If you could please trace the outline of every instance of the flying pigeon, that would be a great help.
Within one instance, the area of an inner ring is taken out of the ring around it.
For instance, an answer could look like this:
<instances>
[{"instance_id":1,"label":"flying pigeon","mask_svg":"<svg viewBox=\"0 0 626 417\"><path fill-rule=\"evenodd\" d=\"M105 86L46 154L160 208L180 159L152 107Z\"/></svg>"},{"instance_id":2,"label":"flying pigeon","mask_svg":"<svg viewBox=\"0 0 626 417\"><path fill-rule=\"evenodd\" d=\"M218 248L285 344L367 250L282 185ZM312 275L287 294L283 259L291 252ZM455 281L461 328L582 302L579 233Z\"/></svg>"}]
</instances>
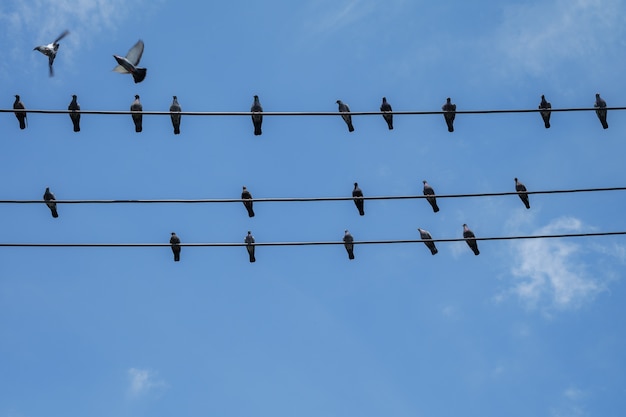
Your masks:
<instances>
[{"instance_id":1,"label":"flying pigeon","mask_svg":"<svg viewBox=\"0 0 626 417\"><path fill-rule=\"evenodd\" d=\"M435 213L439 211L439 208L436 202L435 192L433 188L428 184L426 180L423 180L424 187L423 190L423 194L428 197L426 197L427 201L429 202L433 209Z\"/></svg>"},{"instance_id":2,"label":"flying pigeon","mask_svg":"<svg viewBox=\"0 0 626 417\"><path fill-rule=\"evenodd\" d=\"M607 118L606 101L601 98L599 93L596 93L596 101L594 105L597 108L596 113L604 129L608 128Z\"/></svg>"},{"instance_id":3,"label":"flying pigeon","mask_svg":"<svg viewBox=\"0 0 626 417\"><path fill-rule=\"evenodd\" d=\"M173 96L173 100L171 105L170 107L171 119L174 131L174 134L180 134L180 129L181 115L176 113L180 113L182 109L177 100L177 96Z\"/></svg>"},{"instance_id":4,"label":"flying pigeon","mask_svg":"<svg viewBox=\"0 0 626 417\"><path fill-rule=\"evenodd\" d=\"M343 113L345 113L341 115L348 127L350 133L354 131L354 126L353 128L349 107L340 100L337 100L336 103L338 104L338 108L339 112Z\"/></svg>"},{"instance_id":5,"label":"flying pigeon","mask_svg":"<svg viewBox=\"0 0 626 417\"><path fill-rule=\"evenodd\" d=\"M126 57L122 57L114 54L113 56L119 65L114 68L113 71L124 74L130 73L133 77L135 83L138 83L144 80L147 72L146 68L137 67L144 51L144 44L142 40L139 40L127 53Z\"/></svg>"},{"instance_id":6,"label":"flying pigeon","mask_svg":"<svg viewBox=\"0 0 626 417\"><path fill-rule=\"evenodd\" d=\"M545 128L550 128L550 124L549 120L550 120L551 111L547 109L552 109L551 108L551 104L546 100L544 95L542 95L540 104L538 108L542 110L546 109L545 111L540 111L541 117L542 117L544 122Z\"/></svg>"},{"instance_id":7,"label":"flying pigeon","mask_svg":"<svg viewBox=\"0 0 626 417\"><path fill-rule=\"evenodd\" d=\"M24 129L26 128L27 118L27 113L22 111L14 111L15 115L19 122L20 128L20 129ZM21 100L19 95L15 95L15 101L13 105L14 110L15 109L25 109L25 107Z\"/></svg>"},{"instance_id":8,"label":"flying pigeon","mask_svg":"<svg viewBox=\"0 0 626 417\"><path fill-rule=\"evenodd\" d=\"M351 260L355 259L353 250L354 246L353 241L353 237L348 230L345 230L345 233L343 239L344 245L346 250L348 254L349 259Z\"/></svg>"},{"instance_id":9,"label":"flying pigeon","mask_svg":"<svg viewBox=\"0 0 626 417\"><path fill-rule=\"evenodd\" d=\"M132 116L133 121L135 125L135 131L138 132L142 132L142 114L140 113L133 113ZM140 97L139 95L135 95L135 99L131 105L130 110L134 112L141 112L143 108L141 103L139 99Z\"/></svg>"},{"instance_id":10,"label":"flying pigeon","mask_svg":"<svg viewBox=\"0 0 626 417\"><path fill-rule=\"evenodd\" d=\"M449 132L454 132L453 122L454 122L456 111L456 105L451 103L451 98L447 98L446 103L442 106L442 110L446 113L444 113L444 118L446 122L448 129Z\"/></svg>"},{"instance_id":11,"label":"flying pigeon","mask_svg":"<svg viewBox=\"0 0 626 417\"><path fill-rule=\"evenodd\" d=\"M381 112L392 112L392 108L390 104L387 102L386 97L382 97L382 103L380 109ZM393 130L393 114L383 114L383 119L387 122L389 130Z\"/></svg>"},{"instance_id":12,"label":"flying pigeon","mask_svg":"<svg viewBox=\"0 0 626 417\"><path fill-rule=\"evenodd\" d=\"M430 241L425 241L424 243L431 252L432 256L438 253L438 251L434 242ZM432 237L430 233L423 229L419 228L417 229L420 233L420 238L423 240L432 240Z\"/></svg>"},{"instance_id":13,"label":"flying pigeon","mask_svg":"<svg viewBox=\"0 0 626 417\"><path fill-rule=\"evenodd\" d=\"M255 240L251 233L251 231L247 231L249 232L245 238L246 247L249 255L249 261L252 263L256 261L255 256Z\"/></svg>"},{"instance_id":14,"label":"flying pigeon","mask_svg":"<svg viewBox=\"0 0 626 417\"><path fill-rule=\"evenodd\" d=\"M251 116L254 127L254 135L262 135L262 129L261 129L263 117L262 114L255 114ZM251 112L257 112L262 113L263 109L260 103L258 95L255 95L253 104L251 107Z\"/></svg>"},{"instance_id":15,"label":"flying pigeon","mask_svg":"<svg viewBox=\"0 0 626 417\"><path fill-rule=\"evenodd\" d=\"M69 115L73 124L73 128L74 132L80 132L80 115L79 113L75 113L76 111L80 111L80 106L78 102L77 101L77 97L76 95L72 95L72 100L67 109L73 112L68 114Z\"/></svg>"},{"instance_id":16,"label":"flying pigeon","mask_svg":"<svg viewBox=\"0 0 626 417\"><path fill-rule=\"evenodd\" d=\"M54 194L50 191L49 187L47 187L43 196L44 200L49 208L51 212L53 218L58 218L58 214L55 201L56 200Z\"/></svg>"},{"instance_id":17,"label":"flying pigeon","mask_svg":"<svg viewBox=\"0 0 626 417\"><path fill-rule=\"evenodd\" d=\"M171 232L171 236L170 241L172 251L174 255L174 261L176 262L180 261L181 246L180 245L181 241L179 237L174 233L176 232Z\"/></svg>"},{"instance_id":18,"label":"flying pigeon","mask_svg":"<svg viewBox=\"0 0 626 417\"><path fill-rule=\"evenodd\" d=\"M475 236L473 232L468 228L467 224L463 224L463 236L466 241L468 245L474 253L475 255L479 255L480 254Z\"/></svg>"},{"instance_id":19,"label":"flying pigeon","mask_svg":"<svg viewBox=\"0 0 626 417\"><path fill-rule=\"evenodd\" d=\"M65 30L62 34L57 37L51 44L37 46L32 50L36 50L47 56L49 60L49 76L51 77L54 75L53 66L54 61L59 48L59 41L69 34L69 30Z\"/></svg>"},{"instance_id":20,"label":"flying pigeon","mask_svg":"<svg viewBox=\"0 0 626 417\"><path fill-rule=\"evenodd\" d=\"M254 217L255 215L254 211L253 210L253 204L252 197L251 193L247 190L246 186L243 186L243 190L241 196L242 200L251 200L249 201L244 201L243 203L248 212L249 217Z\"/></svg>"},{"instance_id":21,"label":"flying pigeon","mask_svg":"<svg viewBox=\"0 0 626 417\"><path fill-rule=\"evenodd\" d=\"M514 178L515 184L515 188L517 192L519 197L522 201L528 210L529 209L530 209L529 199L525 185L523 183L519 182L518 178Z\"/></svg>"},{"instance_id":22,"label":"flying pigeon","mask_svg":"<svg viewBox=\"0 0 626 417\"><path fill-rule=\"evenodd\" d=\"M359 197L363 197L363 195L362 191L359 187L357 182L354 183L354 188L352 192L352 197L354 198L354 202L358 210L360 215L363 216L364 214L364 202L363 198L357 198Z\"/></svg>"}]
</instances>

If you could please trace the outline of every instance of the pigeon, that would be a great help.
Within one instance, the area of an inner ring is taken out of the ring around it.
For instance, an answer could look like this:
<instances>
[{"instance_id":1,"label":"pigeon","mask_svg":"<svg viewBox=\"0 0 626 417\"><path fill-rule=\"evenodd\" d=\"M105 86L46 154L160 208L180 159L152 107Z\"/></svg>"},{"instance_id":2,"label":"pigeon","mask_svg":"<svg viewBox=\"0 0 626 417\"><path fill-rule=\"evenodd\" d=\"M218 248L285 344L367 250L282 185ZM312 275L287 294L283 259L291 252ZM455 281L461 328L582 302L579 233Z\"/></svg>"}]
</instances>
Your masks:
<instances>
[{"instance_id":1,"label":"pigeon","mask_svg":"<svg viewBox=\"0 0 626 417\"><path fill-rule=\"evenodd\" d=\"M49 208L51 212L53 218L58 218L58 214L55 201L56 200L54 194L50 191L49 187L47 187L43 196L44 200Z\"/></svg>"},{"instance_id":2,"label":"pigeon","mask_svg":"<svg viewBox=\"0 0 626 417\"><path fill-rule=\"evenodd\" d=\"M449 132L454 132L453 122L454 122L456 111L456 105L451 103L451 98L447 98L446 103L442 106L442 110L446 113L444 113L444 118L446 122L448 129Z\"/></svg>"},{"instance_id":3,"label":"pigeon","mask_svg":"<svg viewBox=\"0 0 626 417\"><path fill-rule=\"evenodd\" d=\"M429 202L433 209L435 213L439 211L439 208L436 202L435 192L433 188L428 184L426 180L423 180L424 187L423 190L423 194L428 197L426 197L427 201Z\"/></svg>"},{"instance_id":4,"label":"pigeon","mask_svg":"<svg viewBox=\"0 0 626 417\"><path fill-rule=\"evenodd\" d=\"M135 83L138 83L144 80L147 72L146 68L137 67L144 51L144 44L142 40L139 40L128 52L125 58L114 54L113 56L119 65L114 68L113 71L124 74L130 73L133 77Z\"/></svg>"},{"instance_id":5,"label":"pigeon","mask_svg":"<svg viewBox=\"0 0 626 417\"><path fill-rule=\"evenodd\" d=\"M381 112L392 112L392 108L390 104L387 102L386 97L382 97L382 103L380 109ZM383 114L383 119L387 122L389 130L393 130L393 114Z\"/></svg>"},{"instance_id":6,"label":"pigeon","mask_svg":"<svg viewBox=\"0 0 626 417\"><path fill-rule=\"evenodd\" d=\"M348 230L345 230L345 233L343 239L344 245L346 250L348 254L349 259L351 260L355 259L353 250L354 246L353 241L353 237Z\"/></svg>"},{"instance_id":7,"label":"pigeon","mask_svg":"<svg viewBox=\"0 0 626 417\"><path fill-rule=\"evenodd\" d=\"M80 132L80 114L75 112L80 110L80 106L78 102L77 101L77 97L76 95L72 95L72 100L67 109L73 112L68 114L69 115L73 124L73 128L74 132Z\"/></svg>"},{"instance_id":8,"label":"pigeon","mask_svg":"<svg viewBox=\"0 0 626 417\"><path fill-rule=\"evenodd\" d=\"M551 109L551 104L546 100L544 95L542 95L540 104L538 108L544 111L540 111L541 117L542 117L544 122L545 128L550 128L550 124L549 120L550 120L551 111L549 110L543 110L546 109Z\"/></svg>"},{"instance_id":9,"label":"pigeon","mask_svg":"<svg viewBox=\"0 0 626 417\"><path fill-rule=\"evenodd\" d=\"M171 119L174 131L174 134L180 134L180 129L181 115L176 113L180 113L182 109L177 100L177 96L173 96L173 100L171 105L170 107Z\"/></svg>"},{"instance_id":10,"label":"pigeon","mask_svg":"<svg viewBox=\"0 0 626 417\"><path fill-rule=\"evenodd\" d=\"M467 224L463 224L463 236L469 246L476 256L480 254L474 233L468 228Z\"/></svg>"},{"instance_id":11,"label":"pigeon","mask_svg":"<svg viewBox=\"0 0 626 417\"><path fill-rule=\"evenodd\" d=\"M66 29L62 34L57 37L51 44L37 46L32 50L36 50L47 56L49 60L49 75L50 77L54 76L53 65L56 55L60 46L58 42L70 33Z\"/></svg>"},{"instance_id":12,"label":"pigeon","mask_svg":"<svg viewBox=\"0 0 626 417\"><path fill-rule=\"evenodd\" d=\"M24 129L26 128L27 120L27 113L23 111L14 111L15 115L19 122L20 128L20 129ZM15 95L15 101L13 105L14 110L15 109L25 109L25 107L21 100L19 95Z\"/></svg>"},{"instance_id":13,"label":"pigeon","mask_svg":"<svg viewBox=\"0 0 626 417\"><path fill-rule=\"evenodd\" d=\"M242 200L251 200L249 201L244 201L243 203L248 212L249 217L254 217L255 215L254 211L253 210L253 204L252 197L251 193L247 190L246 186L243 186L243 190L241 196Z\"/></svg>"},{"instance_id":14,"label":"pigeon","mask_svg":"<svg viewBox=\"0 0 626 417\"><path fill-rule=\"evenodd\" d=\"M431 252L432 256L438 253L438 251L434 242L430 241L425 241L424 243ZM432 237L430 233L423 229L420 228L416 229L420 232L420 236L422 240L432 240Z\"/></svg>"},{"instance_id":15,"label":"pigeon","mask_svg":"<svg viewBox=\"0 0 626 417\"><path fill-rule=\"evenodd\" d=\"M594 105L597 108L596 113L604 129L608 128L607 118L606 101L601 98L599 93L596 93L596 101Z\"/></svg>"},{"instance_id":16,"label":"pigeon","mask_svg":"<svg viewBox=\"0 0 626 417\"><path fill-rule=\"evenodd\" d=\"M345 113L341 115L348 127L350 133L354 131L354 126L353 128L349 107L340 100L337 100L336 103L338 104L338 108L339 112L343 113Z\"/></svg>"},{"instance_id":17,"label":"pigeon","mask_svg":"<svg viewBox=\"0 0 626 417\"><path fill-rule=\"evenodd\" d=\"M254 127L254 135L262 135L262 129L261 129L263 117L262 114L255 114L251 116ZM260 103L258 95L255 95L253 104L251 107L251 112L257 112L262 113L263 109Z\"/></svg>"},{"instance_id":18,"label":"pigeon","mask_svg":"<svg viewBox=\"0 0 626 417\"><path fill-rule=\"evenodd\" d=\"M255 240L251 233L251 231L247 231L249 232L245 238L246 247L249 255L249 261L252 263L256 261L255 256Z\"/></svg>"},{"instance_id":19,"label":"pigeon","mask_svg":"<svg viewBox=\"0 0 626 417\"><path fill-rule=\"evenodd\" d=\"M529 199L525 185L523 183L519 182L518 178L514 178L515 184L515 188L517 192L519 197L522 201L527 209L530 209Z\"/></svg>"},{"instance_id":20,"label":"pigeon","mask_svg":"<svg viewBox=\"0 0 626 417\"><path fill-rule=\"evenodd\" d=\"M354 202L358 210L360 215L363 216L364 214L364 202L363 198L357 198L359 197L363 197L363 195L362 190L358 187L358 183L356 181L354 184L354 188L352 192L352 197L354 198Z\"/></svg>"},{"instance_id":21,"label":"pigeon","mask_svg":"<svg viewBox=\"0 0 626 417\"><path fill-rule=\"evenodd\" d=\"M133 121L135 125L135 131L138 132L142 132L142 114L140 113L133 113L132 116ZM135 99L131 105L129 109L133 112L141 112L143 108L141 103L139 99L140 97L139 95L135 95Z\"/></svg>"},{"instance_id":22,"label":"pigeon","mask_svg":"<svg viewBox=\"0 0 626 417\"><path fill-rule=\"evenodd\" d=\"M180 245L181 241L179 237L174 233L176 232L171 232L171 236L170 241L172 251L174 255L174 261L176 262L180 261L181 246Z\"/></svg>"}]
</instances>

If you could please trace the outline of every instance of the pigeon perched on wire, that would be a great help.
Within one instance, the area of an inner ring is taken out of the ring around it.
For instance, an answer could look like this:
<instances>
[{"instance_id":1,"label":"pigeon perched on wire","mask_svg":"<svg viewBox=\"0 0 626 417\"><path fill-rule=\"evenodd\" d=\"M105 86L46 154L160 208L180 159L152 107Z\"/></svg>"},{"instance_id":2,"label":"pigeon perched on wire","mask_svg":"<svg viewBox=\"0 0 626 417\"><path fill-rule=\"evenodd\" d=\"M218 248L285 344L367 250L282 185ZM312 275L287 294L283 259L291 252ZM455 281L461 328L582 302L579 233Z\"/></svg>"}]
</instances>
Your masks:
<instances>
[{"instance_id":1,"label":"pigeon perched on wire","mask_svg":"<svg viewBox=\"0 0 626 417\"><path fill-rule=\"evenodd\" d=\"M518 180L518 178L514 178L515 184L515 188L517 192L519 197L524 204L527 209L530 209L529 199L525 185Z\"/></svg>"},{"instance_id":2,"label":"pigeon perched on wire","mask_svg":"<svg viewBox=\"0 0 626 417\"><path fill-rule=\"evenodd\" d=\"M352 124L352 118L351 120L350 110L348 106L340 100L335 101L338 105L338 109L342 114L341 116L347 125L349 130L349 132L353 132L354 128Z\"/></svg>"},{"instance_id":3,"label":"pigeon perched on wire","mask_svg":"<svg viewBox=\"0 0 626 417\"><path fill-rule=\"evenodd\" d=\"M596 113L604 129L608 129L607 116L607 111L606 109L607 105L605 101L601 98L599 93L596 93L596 100L594 106L596 108Z\"/></svg>"},{"instance_id":4,"label":"pigeon perched on wire","mask_svg":"<svg viewBox=\"0 0 626 417\"><path fill-rule=\"evenodd\" d=\"M249 217L254 217L255 215L254 211L253 210L253 204L252 197L251 193L247 190L246 186L243 186L241 197L243 200L247 200L249 201L244 201L243 203L245 207L248 212Z\"/></svg>"},{"instance_id":5,"label":"pigeon perched on wire","mask_svg":"<svg viewBox=\"0 0 626 417\"><path fill-rule=\"evenodd\" d=\"M387 101L386 97L382 97L382 103L380 107L380 111L383 112L392 112L392 108L390 104ZM387 122L389 130L393 130L393 114L383 114L383 119Z\"/></svg>"},{"instance_id":6,"label":"pigeon perched on wire","mask_svg":"<svg viewBox=\"0 0 626 417\"><path fill-rule=\"evenodd\" d=\"M348 254L349 259L351 260L355 259L354 254L354 250L353 237L348 230L345 230L345 233L343 238L344 246Z\"/></svg>"},{"instance_id":7,"label":"pigeon perched on wire","mask_svg":"<svg viewBox=\"0 0 626 417\"><path fill-rule=\"evenodd\" d=\"M15 111L14 113L19 122L20 129L25 129L27 125L27 113L24 111ZM21 109L25 109L25 107L21 100L19 95L15 95L15 100L13 106L13 108L18 110Z\"/></svg>"},{"instance_id":8,"label":"pigeon perched on wire","mask_svg":"<svg viewBox=\"0 0 626 417\"><path fill-rule=\"evenodd\" d=\"M180 261L181 246L180 245L181 241L179 237L177 236L175 232L171 232L171 236L170 241L172 251L174 255L174 261L176 262Z\"/></svg>"},{"instance_id":9,"label":"pigeon perched on wire","mask_svg":"<svg viewBox=\"0 0 626 417\"><path fill-rule=\"evenodd\" d=\"M439 211L439 208L436 201L435 193L434 189L430 186L426 180L423 180L424 187L423 188L423 194L428 197L426 197L426 200L431 204L432 208L435 213Z\"/></svg>"},{"instance_id":10,"label":"pigeon perched on wire","mask_svg":"<svg viewBox=\"0 0 626 417\"><path fill-rule=\"evenodd\" d=\"M432 240L432 237L430 233L423 229L419 228L417 229L420 233L420 238L423 240L431 240L429 241L425 241L424 243L429 250L430 250L432 255L434 255L438 253L438 251L435 244Z\"/></svg>"},{"instance_id":11,"label":"pigeon perched on wire","mask_svg":"<svg viewBox=\"0 0 626 417\"><path fill-rule=\"evenodd\" d=\"M54 76L53 63L56 57L59 47L60 46L58 42L70 33L66 29L62 34L57 37L51 44L37 46L32 50L36 50L47 56L49 61L49 75L50 77Z\"/></svg>"},{"instance_id":12,"label":"pigeon perched on wire","mask_svg":"<svg viewBox=\"0 0 626 417\"><path fill-rule=\"evenodd\" d=\"M467 224L463 224L463 236L467 243L470 248L476 256L480 254L475 236L473 232L468 228Z\"/></svg>"},{"instance_id":13,"label":"pigeon perched on wire","mask_svg":"<svg viewBox=\"0 0 626 417\"><path fill-rule=\"evenodd\" d=\"M262 114L254 114L251 116L254 128L254 135L262 135L262 124L263 118ZM263 109L260 103L258 95L254 95L254 101L251 107L251 112L256 113L262 113Z\"/></svg>"},{"instance_id":14,"label":"pigeon perched on wire","mask_svg":"<svg viewBox=\"0 0 626 417\"><path fill-rule=\"evenodd\" d=\"M182 110L177 100L177 96L173 96L173 100L171 105L170 107L171 119L174 131L174 134L180 134L180 129L181 115L179 114Z\"/></svg>"},{"instance_id":15,"label":"pigeon perched on wire","mask_svg":"<svg viewBox=\"0 0 626 417\"><path fill-rule=\"evenodd\" d=\"M59 218L55 201L56 199L54 195L50 190L49 187L47 187L43 196L43 198L51 212L53 218Z\"/></svg>"},{"instance_id":16,"label":"pigeon perched on wire","mask_svg":"<svg viewBox=\"0 0 626 417\"><path fill-rule=\"evenodd\" d=\"M140 99L140 95L135 95L135 99L131 105L129 109L133 112L140 112L138 113L132 113L132 118L135 125L135 132L142 132L142 115L141 113L143 108Z\"/></svg>"},{"instance_id":17,"label":"pigeon perched on wire","mask_svg":"<svg viewBox=\"0 0 626 417\"><path fill-rule=\"evenodd\" d=\"M540 111L541 116L544 122L545 128L550 128L550 124L549 119L550 121L551 111L548 109L551 109L551 104L546 100L544 95L541 96L541 101L538 108L543 111Z\"/></svg>"},{"instance_id":18,"label":"pigeon perched on wire","mask_svg":"<svg viewBox=\"0 0 626 417\"><path fill-rule=\"evenodd\" d=\"M248 233L244 241L246 244L246 248L248 252L249 256L249 262L253 263L254 262L256 261L255 256L255 240L251 233L251 231L248 231Z\"/></svg>"},{"instance_id":19,"label":"pigeon perched on wire","mask_svg":"<svg viewBox=\"0 0 626 417\"><path fill-rule=\"evenodd\" d=\"M73 124L73 131L76 132L80 132L80 113L76 113L81 110L80 109L80 105L77 101L77 97L76 95L72 95L72 100L67 109L71 111L71 113L69 113L70 118Z\"/></svg>"},{"instance_id":20,"label":"pigeon perched on wire","mask_svg":"<svg viewBox=\"0 0 626 417\"><path fill-rule=\"evenodd\" d=\"M114 68L113 71L124 74L130 73L133 77L135 83L138 83L144 80L147 72L146 68L137 67L144 51L144 44L142 40L139 40L128 52L125 57L114 55L113 56L119 65Z\"/></svg>"},{"instance_id":21,"label":"pigeon perched on wire","mask_svg":"<svg viewBox=\"0 0 626 417\"><path fill-rule=\"evenodd\" d=\"M441 107L444 112L444 118L448 128L448 132L454 132L454 128L453 125L455 117L456 111L456 105L451 103L451 98L447 98L446 103Z\"/></svg>"},{"instance_id":22,"label":"pigeon perched on wire","mask_svg":"<svg viewBox=\"0 0 626 417\"><path fill-rule=\"evenodd\" d=\"M352 192L352 197L354 198L354 202L358 210L360 215L363 216L364 214L364 206L363 193L361 189L359 187L357 182L354 183L354 188Z\"/></svg>"}]
</instances>

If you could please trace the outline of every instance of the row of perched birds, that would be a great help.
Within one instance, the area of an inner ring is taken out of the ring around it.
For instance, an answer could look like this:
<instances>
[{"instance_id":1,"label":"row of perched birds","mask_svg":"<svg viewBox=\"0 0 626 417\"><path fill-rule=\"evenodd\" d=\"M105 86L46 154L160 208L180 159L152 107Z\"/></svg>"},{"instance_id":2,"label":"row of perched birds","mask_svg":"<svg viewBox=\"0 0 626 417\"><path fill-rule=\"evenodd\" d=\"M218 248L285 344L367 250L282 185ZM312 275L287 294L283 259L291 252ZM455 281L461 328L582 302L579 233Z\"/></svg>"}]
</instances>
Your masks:
<instances>
[{"instance_id":1,"label":"row of perched birds","mask_svg":"<svg viewBox=\"0 0 626 417\"><path fill-rule=\"evenodd\" d=\"M250 111L255 135L262 135L263 110L258 95L255 95ZM136 132L142 132L142 114L143 108L139 95L135 95L135 99L131 104L130 109ZM174 134L180 134L181 113L182 109L178 101L177 96L173 96L173 100L169 108ZM444 118L449 132L454 132L454 122L456 114L456 105L448 97L442 108ZM80 132L80 106L77 100L77 96L73 95L68 108L70 117L74 127L74 132ZM15 95L15 101L13 105L14 112L20 124L20 129L26 129L27 115L26 109L19 95ZM601 97L597 93L594 105L598 117L604 129L608 129L606 103ZM338 109L350 132L355 131L349 106L340 100L337 100ZM384 96L380 108L382 115L390 130L393 130L393 109ZM542 94L539 109L546 128L550 128L551 105Z\"/></svg>"}]
</instances>

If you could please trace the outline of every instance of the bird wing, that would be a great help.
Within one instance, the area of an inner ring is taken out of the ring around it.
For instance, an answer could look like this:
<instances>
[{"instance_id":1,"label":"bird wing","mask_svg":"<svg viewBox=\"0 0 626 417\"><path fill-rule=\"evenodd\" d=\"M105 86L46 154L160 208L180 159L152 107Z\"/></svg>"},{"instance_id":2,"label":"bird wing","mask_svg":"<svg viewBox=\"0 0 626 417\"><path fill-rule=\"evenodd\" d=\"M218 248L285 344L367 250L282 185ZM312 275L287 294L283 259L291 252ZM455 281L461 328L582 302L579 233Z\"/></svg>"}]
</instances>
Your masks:
<instances>
[{"instance_id":1,"label":"bird wing","mask_svg":"<svg viewBox=\"0 0 626 417\"><path fill-rule=\"evenodd\" d=\"M142 40L139 40L128 52L126 56L126 59L135 66L138 65L143 53L144 49L144 44Z\"/></svg>"},{"instance_id":2,"label":"bird wing","mask_svg":"<svg viewBox=\"0 0 626 417\"><path fill-rule=\"evenodd\" d=\"M70 31L66 30L58 36L54 41L53 44L55 44L59 42L62 39L70 33L68 32Z\"/></svg>"}]
</instances>

